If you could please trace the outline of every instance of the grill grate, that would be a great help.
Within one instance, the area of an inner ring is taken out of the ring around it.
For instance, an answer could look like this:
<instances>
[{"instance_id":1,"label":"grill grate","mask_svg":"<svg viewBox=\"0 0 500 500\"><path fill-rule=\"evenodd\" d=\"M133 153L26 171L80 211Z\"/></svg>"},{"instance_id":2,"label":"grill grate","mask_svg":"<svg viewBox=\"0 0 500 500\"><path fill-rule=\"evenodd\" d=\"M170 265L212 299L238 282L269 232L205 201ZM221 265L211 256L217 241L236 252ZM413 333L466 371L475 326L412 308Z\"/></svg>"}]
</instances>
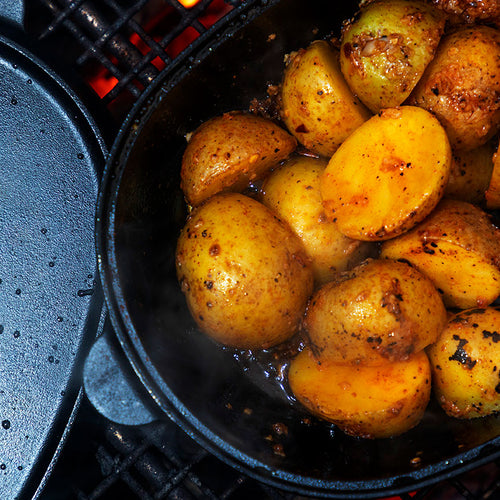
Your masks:
<instances>
[{"instance_id":1,"label":"grill grate","mask_svg":"<svg viewBox=\"0 0 500 500\"><path fill-rule=\"evenodd\" d=\"M139 97L145 87L151 83L161 70L169 64L185 46L205 33L219 18L243 2L239 0L200 0L193 8L186 8L178 0L101 0L94 2L90 0L36 0L36 8L47 11L45 15L46 24L37 26L35 34L40 42L52 46L50 50L60 52L59 56L78 68L102 99L103 104L107 105L126 95L129 104ZM64 46L62 51L54 46L69 35L75 44L76 57Z\"/></svg>"},{"instance_id":2,"label":"grill grate","mask_svg":"<svg viewBox=\"0 0 500 500\"><path fill-rule=\"evenodd\" d=\"M244 4L244 0L202 0L190 10L175 0L32 0L27 5L26 30L39 41L42 50L51 56L57 68L66 68L67 73L76 72L100 97L100 105L110 109L119 122L128 111L134 102L165 66L169 65L188 43L208 33L211 26L222 16ZM235 500L258 499L267 500L300 500L294 495L271 488L241 474L205 451L171 422L160 422L137 429L112 424L100 417L85 400L75 426L40 500L75 498L80 500L149 499L193 500L206 499ZM500 497L500 460L431 487L396 498L403 500L486 500Z\"/></svg>"}]
</instances>

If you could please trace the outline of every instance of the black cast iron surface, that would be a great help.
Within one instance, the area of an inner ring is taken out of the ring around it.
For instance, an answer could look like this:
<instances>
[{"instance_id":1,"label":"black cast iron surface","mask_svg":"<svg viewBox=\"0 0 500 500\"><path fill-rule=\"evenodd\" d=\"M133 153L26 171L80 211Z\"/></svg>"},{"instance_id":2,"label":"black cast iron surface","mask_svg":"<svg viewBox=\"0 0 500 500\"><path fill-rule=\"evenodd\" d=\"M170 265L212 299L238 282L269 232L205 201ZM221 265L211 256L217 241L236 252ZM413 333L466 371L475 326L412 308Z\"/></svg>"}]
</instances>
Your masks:
<instances>
[{"instance_id":1,"label":"black cast iron surface","mask_svg":"<svg viewBox=\"0 0 500 500\"><path fill-rule=\"evenodd\" d=\"M0 370L0 499L12 499L20 495L27 498L36 491L64 435L78 401L80 386L79 371L87 350L96 333L102 302L99 291L95 293L96 267L93 226L99 177L104 158L103 148L93 123L67 87L17 42L11 41L6 32L22 40L22 33L3 24L0 40Z\"/></svg>"}]
</instances>

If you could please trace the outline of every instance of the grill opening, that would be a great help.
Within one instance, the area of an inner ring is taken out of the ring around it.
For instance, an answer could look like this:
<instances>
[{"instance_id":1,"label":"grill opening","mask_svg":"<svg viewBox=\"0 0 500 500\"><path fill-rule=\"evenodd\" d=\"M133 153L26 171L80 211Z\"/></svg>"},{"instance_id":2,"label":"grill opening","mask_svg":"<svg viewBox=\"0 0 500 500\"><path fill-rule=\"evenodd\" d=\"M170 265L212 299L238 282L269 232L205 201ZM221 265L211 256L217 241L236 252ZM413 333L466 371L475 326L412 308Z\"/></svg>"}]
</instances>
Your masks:
<instances>
[{"instance_id":1,"label":"grill opening","mask_svg":"<svg viewBox=\"0 0 500 500\"><path fill-rule=\"evenodd\" d=\"M245 6L243 0L32 0L26 3L26 31L37 43L46 60L73 84L85 103L98 114L105 108L112 116L116 128L146 87L151 84L162 70L195 41L206 35L238 8ZM84 398L74 427L40 498L46 500L77 498L81 500L108 499L158 499L299 500L303 498L265 485L234 470L203 449L169 420L138 428L117 425L105 421ZM484 500L500 497L500 459L432 486L390 500L420 500L457 499ZM112 128L104 134L112 138L116 130L107 120L104 126Z\"/></svg>"}]
</instances>

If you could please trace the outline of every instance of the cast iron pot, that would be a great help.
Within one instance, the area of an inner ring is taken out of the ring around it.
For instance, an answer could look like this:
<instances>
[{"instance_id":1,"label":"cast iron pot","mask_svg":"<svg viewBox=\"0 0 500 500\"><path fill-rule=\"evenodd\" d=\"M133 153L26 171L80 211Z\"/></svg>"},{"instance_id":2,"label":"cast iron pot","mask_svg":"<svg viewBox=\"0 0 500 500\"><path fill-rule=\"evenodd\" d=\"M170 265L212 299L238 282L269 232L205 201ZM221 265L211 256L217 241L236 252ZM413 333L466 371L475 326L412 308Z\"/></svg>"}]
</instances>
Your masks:
<instances>
[{"instance_id":1,"label":"cast iron pot","mask_svg":"<svg viewBox=\"0 0 500 500\"><path fill-rule=\"evenodd\" d=\"M23 1L2 0L0 7L0 228L0 499L31 498L40 493L74 420L81 397L81 373L84 360L95 338L103 303L102 294L94 287L97 271L94 234L95 212L100 175L104 166L104 145L97 127L79 100L64 82L33 53L32 44L22 28L24 14Z\"/></svg>"},{"instance_id":2,"label":"cast iron pot","mask_svg":"<svg viewBox=\"0 0 500 500\"><path fill-rule=\"evenodd\" d=\"M185 221L186 209L179 187L179 168L186 143L185 135L207 119L233 109L247 109L252 98L265 98L266 84L280 82L284 54L308 45L311 40L339 33L340 21L354 14L355 2L343 2L287 0L249 2L231 13L230 22L197 41L188 53L181 56L144 95L125 123L112 150L99 199L97 230L99 266L112 326L94 347L85 369L85 385L90 398L102 413L121 423L142 423L169 416L197 441L226 462L263 482L299 493L336 498L365 498L402 493L443 479L500 456L499 423L495 418L472 422L451 421L432 403L420 426L398 438L372 441L349 438L330 424L311 418L288 398L268 366L249 354L221 348L196 329L176 279L174 257L177 237ZM133 370L133 379L119 373Z\"/></svg>"}]
</instances>

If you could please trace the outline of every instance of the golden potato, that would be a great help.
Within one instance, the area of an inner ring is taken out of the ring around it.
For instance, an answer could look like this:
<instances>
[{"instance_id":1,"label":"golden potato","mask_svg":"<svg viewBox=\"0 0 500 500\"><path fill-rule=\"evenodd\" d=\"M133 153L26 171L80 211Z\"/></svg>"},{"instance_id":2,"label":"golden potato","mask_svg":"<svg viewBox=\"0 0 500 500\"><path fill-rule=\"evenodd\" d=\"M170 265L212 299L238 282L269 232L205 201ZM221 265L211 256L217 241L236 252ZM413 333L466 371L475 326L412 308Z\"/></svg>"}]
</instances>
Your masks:
<instances>
[{"instance_id":1,"label":"golden potato","mask_svg":"<svg viewBox=\"0 0 500 500\"><path fill-rule=\"evenodd\" d=\"M410 263L431 279L434 284L441 293L446 306L464 309L475 307L485 307L493 302L500 294L500 232L490 221L489 217L480 209L468 203L457 200L444 199L427 219L413 230L395 239L383 243L381 249L381 257L395 260L402 259Z\"/></svg>"},{"instance_id":2,"label":"golden potato","mask_svg":"<svg viewBox=\"0 0 500 500\"><path fill-rule=\"evenodd\" d=\"M307 301L313 289L313 275L309 260L298 237L266 207L252 198L236 193L217 194L193 211L178 239L176 258L177 275L191 312L200 329L221 343L240 348L267 348L285 340L294 334L300 325Z\"/></svg>"},{"instance_id":3,"label":"golden potato","mask_svg":"<svg viewBox=\"0 0 500 500\"><path fill-rule=\"evenodd\" d=\"M246 188L251 182L267 174L270 169L289 155L296 147L296 139L271 121L251 114L232 112L213 118L202 124L192 135L183 156L181 170L181 187L189 204L195 206L216 193L227 190L240 191Z\"/></svg>"},{"instance_id":4,"label":"golden potato","mask_svg":"<svg viewBox=\"0 0 500 500\"><path fill-rule=\"evenodd\" d=\"M407 103L425 108L435 114L445 128L454 149L473 149L484 144L500 130L500 32L493 27L479 26L462 27L462 28L443 37L435 57L426 70Z\"/></svg>"},{"instance_id":5,"label":"golden potato","mask_svg":"<svg viewBox=\"0 0 500 500\"><path fill-rule=\"evenodd\" d=\"M438 401L448 415L460 418L472 418L486 416L500 411L500 310L490 307L485 309L474 309L460 312L451 318L437 342L428 349L433 378L433 388Z\"/></svg>"},{"instance_id":6,"label":"golden potato","mask_svg":"<svg viewBox=\"0 0 500 500\"><path fill-rule=\"evenodd\" d=\"M261 201L286 222L301 240L308 255L311 259L316 283L321 284L331 280L341 271L351 268L369 256L374 256L376 251L373 243L350 239L339 232L335 224L326 218L323 207L319 187L320 176L326 165L326 160L302 156L298 156L287 161L281 168L276 170L264 181L261 191Z\"/></svg>"},{"instance_id":7,"label":"golden potato","mask_svg":"<svg viewBox=\"0 0 500 500\"><path fill-rule=\"evenodd\" d=\"M342 32L340 58L341 70L351 89L371 111L378 112L382 109L401 105L410 94L434 55L444 29L445 18L440 12L419 0L385 0L372 2L362 8L354 20L345 25Z\"/></svg>"},{"instance_id":8,"label":"golden potato","mask_svg":"<svg viewBox=\"0 0 500 500\"><path fill-rule=\"evenodd\" d=\"M314 42L306 49L302 49L292 55L284 72L281 95L282 101L282 118L288 129L304 147L329 158L347 136L369 117L370 113L352 93L342 75L338 60L338 51L326 42L318 40Z\"/></svg>"},{"instance_id":9,"label":"golden potato","mask_svg":"<svg viewBox=\"0 0 500 500\"><path fill-rule=\"evenodd\" d=\"M363 240L384 240L409 230L429 214L439 201L447 184L451 167L451 150L445 131L436 118L421 108L406 106L384 110L367 121L351 134L332 157L321 179L320 188L326 215L335 221L340 231L348 237Z\"/></svg>"},{"instance_id":10,"label":"golden potato","mask_svg":"<svg viewBox=\"0 0 500 500\"><path fill-rule=\"evenodd\" d=\"M448 183L445 190L445 196L474 204L481 205L485 203L485 194L490 184L493 168L493 162L494 146L490 140L488 143L472 150L462 150L454 151L451 171Z\"/></svg>"},{"instance_id":11,"label":"golden potato","mask_svg":"<svg viewBox=\"0 0 500 500\"><path fill-rule=\"evenodd\" d=\"M305 349L291 361L288 377L290 387L297 400L312 413L323 419L332 422L349 435L366 438L385 438L398 435L409 430L420 422L430 398L431 384L431 376L428 358L423 350L406 361L386 362L377 366L363 366L341 365L328 361L319 362L309 349Z\"/></svg>"},{"instance_id":12,"label":"golden potato","mask_svg":"<svg viewBox=\"0 0 500 500\"><path fill-rule=\"evenodd\" d=\"M480 21L492 21L499 20L500 16L500 2L497 0L483 0L479 1L475 0L432 0L432 3L438 8L451 15L455 22L463 22L472 23Z\"/></svg>"},{"instance_id":13,"label":"golden potato","mask_svg":"<svg viewBox=\"0 0 500 500\"><path fill-rule=\"evenodd\" d=\"M375 365L388 361L404 360L414 353L419 351L435 341L446 323L447 315L441 298L429 279L407 264L385 260L371 260L346 273L343 281L327 283L313 295L307 310L304 325L316 356L321 361L327 360L338 363L350 364Z\"/></svg>"},{"instance_id":14,"label":"golden potato","mask_svg":"<svg viewBox=\"0 0 500 500\"><path fill-rule=\"evenodd\" d=\"M492 160L493 164L493 168L490 180L485 194L486 202L486 207L492 210L496 210L500 209L500 155L499 151L500 147L500 143L496 151L493 155Z\"/></svg>"}]
</instances>

